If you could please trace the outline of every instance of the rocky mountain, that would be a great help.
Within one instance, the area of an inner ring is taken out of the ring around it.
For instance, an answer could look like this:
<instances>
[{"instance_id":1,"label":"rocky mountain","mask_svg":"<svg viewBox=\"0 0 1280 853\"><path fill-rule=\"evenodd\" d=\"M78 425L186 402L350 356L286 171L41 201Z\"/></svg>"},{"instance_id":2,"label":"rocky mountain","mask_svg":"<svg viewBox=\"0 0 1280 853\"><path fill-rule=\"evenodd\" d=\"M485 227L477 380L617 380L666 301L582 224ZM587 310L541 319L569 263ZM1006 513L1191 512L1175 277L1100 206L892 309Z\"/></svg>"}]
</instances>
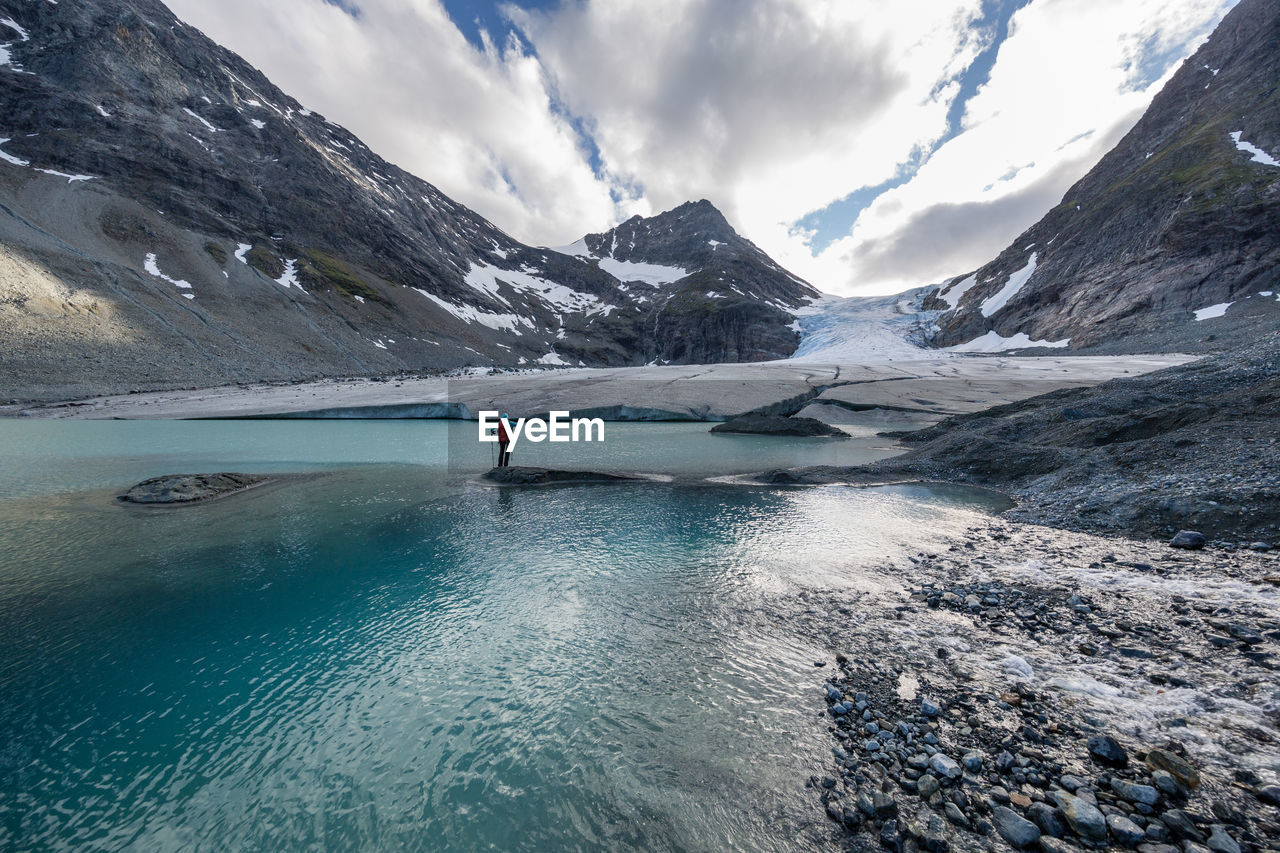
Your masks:
<instances>
[{"instance_id":1,"label":"rocky mountain","mask_svg":"<svg viewBox=\"0 0 1280 853\"><path fill-rule=\"evenodd\" d=\"M692 203L649 219L637 218L561 251L523 245L433 186L381 159L348 131L294 101L248 64L177 19L157 0L59 2L0 1L0 397L31 398L157 388L477 365L621 365L657 362L761 360L789 355L799 343L790 310L817 294L737 234L709 202Z\"/></svg>"},{"instance_id":2,"label":"rocky mountain","mask_svg":"<svg viewBox=\"0 0 1280 853\"><path fill-rule=\"evenodd\" d=\"M971 342L986 350L1046 343L1093 351L1212 350L1233 341L1252 340L1280 324L1280 119L1280 5L1270 0L1242 0L1200 49L1180 67L1133 129L1047 215L983 268L943 284L923 307L942 311L933 343L941 347Z\"/></svg>"}]
</instances>

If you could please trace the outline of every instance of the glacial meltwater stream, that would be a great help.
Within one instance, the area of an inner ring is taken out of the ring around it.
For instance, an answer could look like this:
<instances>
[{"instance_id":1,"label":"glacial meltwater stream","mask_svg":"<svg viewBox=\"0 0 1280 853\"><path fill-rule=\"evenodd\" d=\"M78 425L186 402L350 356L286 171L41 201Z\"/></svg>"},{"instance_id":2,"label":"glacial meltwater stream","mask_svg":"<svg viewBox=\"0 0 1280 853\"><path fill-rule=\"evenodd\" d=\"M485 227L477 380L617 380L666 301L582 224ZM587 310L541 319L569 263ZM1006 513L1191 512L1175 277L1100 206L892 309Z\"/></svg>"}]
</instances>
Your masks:
<instances>
[{"instance_id":1,"label":"glacial meltwater stream","mask_svg":"<svg viewBox=\"0 0 1280 853\"><path fill-rule=\"evenodd\" d=\"M808 849L832 832L803 782L830 757L820 688L830 649L788 625L798 591L901 585L901 558L973 523L985 508L978 494L921 487L773 489L688 482L499 490L457 476L464 464L483 471L487 447L449 466L447 434L475 426L440 422L0 422L0 849L281 850L631 850ZM893 452L870 428L850 442L707 436L705 424L610 424L607 446L580 450L589 465L670 474L728 474L794 464L864 462ZM149 509L116 505L112 496L148 476L195 471L310 472L317 474L198 506Z\"/></svg>"}]
</instances>

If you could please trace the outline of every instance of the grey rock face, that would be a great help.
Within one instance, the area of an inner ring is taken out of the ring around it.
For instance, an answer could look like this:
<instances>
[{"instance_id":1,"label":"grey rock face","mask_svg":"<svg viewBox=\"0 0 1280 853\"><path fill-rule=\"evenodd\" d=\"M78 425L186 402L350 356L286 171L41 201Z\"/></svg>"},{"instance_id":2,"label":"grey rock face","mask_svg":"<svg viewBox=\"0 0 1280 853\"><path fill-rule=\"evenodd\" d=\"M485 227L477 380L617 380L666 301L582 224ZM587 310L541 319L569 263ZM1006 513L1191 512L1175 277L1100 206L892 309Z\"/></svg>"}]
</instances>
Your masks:
<instances>
[{"instance_id":1,"label":"grey rock face","mask_svg":"<svg viewBox=\"0 0 1280 853\"><path fill-rule=\"evenodd\" d=\"M1280 169L1257 162L1237 146L1232 134L1270 153L1280 152L1280 114L1270 88L1280 71L1275 45L1280 29L1280 7L1270 0L1243 0L1223 21L1207 42L1179 68L1131 131L1035 225L1018 237L1000 256L976 271L957 308L941 315L935 344L946 346L977 338L992 329L1006 338L1021 332L1036 340L1070 340L1071 349L1100 347L1130 351L1218 349L1225 340L1249 339L1280 324L1280 306L1256 294L1273 289L1280 252ZM988 318L982 306L1030 265L1034 253L1035 268L1024 285ZM966 275L941 287L942 296L926 302L924 308L948 309ZM1195 321L1193 310L1235 301L1225 317Z\"/></svg>"}]
</instances>

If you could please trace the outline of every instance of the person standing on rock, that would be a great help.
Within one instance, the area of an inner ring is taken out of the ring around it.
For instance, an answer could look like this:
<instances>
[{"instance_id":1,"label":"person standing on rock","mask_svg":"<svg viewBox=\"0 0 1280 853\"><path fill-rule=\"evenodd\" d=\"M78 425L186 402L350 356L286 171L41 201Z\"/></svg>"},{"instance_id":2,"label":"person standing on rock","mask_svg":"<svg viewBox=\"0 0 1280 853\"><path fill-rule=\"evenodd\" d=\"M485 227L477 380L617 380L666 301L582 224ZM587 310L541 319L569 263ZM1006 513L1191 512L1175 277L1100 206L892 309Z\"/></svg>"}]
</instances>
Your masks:
<instances>
[{"instance_id":1,"label":"person standing on rock","mask_svg":"<svg viewBox=\"0 0 1280 853\"><path fill-rule=\"evenodd\" d=\"M511 438L507 429L508 415L503 413L500 418L498 425L498 443L499 447L498 460L498 467L508 467L510 463L510 442Z\"/></svg>"}]
</instances>

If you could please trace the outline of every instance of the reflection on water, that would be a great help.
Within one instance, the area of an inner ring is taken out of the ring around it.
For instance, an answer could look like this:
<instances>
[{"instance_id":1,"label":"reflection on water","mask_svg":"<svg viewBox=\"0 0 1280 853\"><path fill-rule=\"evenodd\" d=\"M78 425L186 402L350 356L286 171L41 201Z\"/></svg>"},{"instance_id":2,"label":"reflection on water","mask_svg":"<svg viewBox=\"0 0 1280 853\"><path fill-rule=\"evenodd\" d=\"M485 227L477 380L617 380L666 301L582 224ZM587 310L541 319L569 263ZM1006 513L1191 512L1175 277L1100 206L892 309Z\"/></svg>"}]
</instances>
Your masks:
<instances>
[{"instance_id":1,"label":"reflection on water","mask_svg":"<svg viewBox=\"0 0 1280 853\"><path fill-rule=\"evenodd\" d=\"M801 849L823 840L828 829L801 786L826 751L813 660L825 657L821 638L797 636L783 616L801 587L898 587L888 554L926 547L976 519L961 493L942 495L916 486L874 491L834 487L794 490L653 485L515 491L451 484L410 430L359 429L344 421L335 435L310 429L249 445L239 424L166 424L142 446L115 424L89 424L65 445L33 429L40 466L23 471L21 441L4 445L0 530L0 847L334 849ZM380 461L414 447L424 454L417 466L368 463L198 507L147 510L111 504L119 480L199 467L298 471Z\"/></svg>"}]
</instances>

